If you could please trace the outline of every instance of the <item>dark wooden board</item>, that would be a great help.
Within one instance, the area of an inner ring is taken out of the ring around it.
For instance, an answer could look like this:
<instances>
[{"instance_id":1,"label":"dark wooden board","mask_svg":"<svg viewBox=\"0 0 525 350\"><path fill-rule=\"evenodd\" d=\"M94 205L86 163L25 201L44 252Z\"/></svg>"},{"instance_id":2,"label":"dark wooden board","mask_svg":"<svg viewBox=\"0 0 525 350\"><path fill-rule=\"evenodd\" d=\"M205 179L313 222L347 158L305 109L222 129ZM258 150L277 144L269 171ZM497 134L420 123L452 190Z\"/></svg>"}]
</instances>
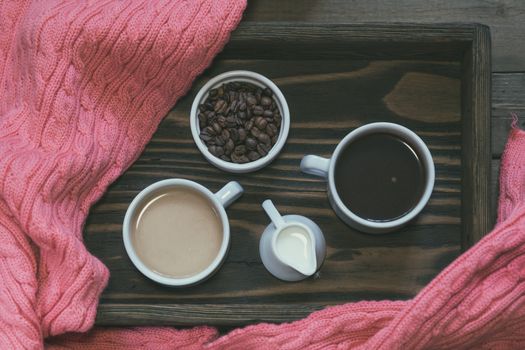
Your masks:
<instances>
[{"instance_id":1,"label":"dark wooden board","mask_svg":"<svg viewBox=\"0 0 525 350\"><path fill-rule=\"evenodd\" d=\"M490 148L478 144L479 138L489 137L490 64L486 28L478 25L416 26L332 26L330 31L326 26L244 25L233 35L231 43L161 124L141 157L109 190L92 211L84 228L87 247L109 267L112 276L100 302L97 323L106 325L155 324L193 325L198 324L237 325L260 321L282 322L296 319L324 306L365 299L406 299L414 295L467 247L480 237L465 228L467 222L485 233L490 227ZM318 179L299 172L299 162L303 155L310 153L329 156L340 139L357 126L380 119L400 123L416 131L429 145L436 164L436 186L428 206L412 224L395 233L379 236L366 235L350 229L335 216L326 199L326 184ZM201 285L184 289L170 289L149 281L134 268L124 250L121 235L121 225L126 208L137 193L152 182L171 177L183 177L197 181L215 191L231 179L241 182L247 193L227 210L232 228L232 246L226 263L216 275ZM291 106L292 126L288 142L279 158L268 167L255 173L243 175L227 174L208 164L192 142L188 119L191 102L199 88L212 76L231 69L255 70L272 78L282 90ZM273 278L264 268L258 255L258 240L268 220L260 205L265 198L271 198L283 213L306 215L318 223L324 231L327 242L327 259L318 276L300 283L286 283ZM334 36L337 46L323 51L330 37ZM388 35L400 45L383 45ZM473 217L473 213L480 213L486 217ZM293 50L285 50L293 41Z\"/></svg>"},{"instance_id":2,"label":"dark wooden board","mask_svg":"<svg viewBox=\"0 0 525 350\"><path fill-rule=\"evenodd\" d=\"M520 127L525 127L525 73L495 73L492 78L492 154L494 158L500 158L506 142L508 132L512 123L511 112L521 116L519 123Z\"/></svg>"},{"instance_id":3,"label":"dark wooden board","mask_svg":"<svg viewBox=\"0 0 525 350\"><path fill-rule=\"evenodd\" d=\"M243 19L244 22L256 22L279 21L319 23L366 23L389 22L431 23L442 22L473 22L480 23L490 26L492 41L492 67L495 72L514 72L525 71L525 8L525 0L457 0L453 1L433 0L287 0L250 0Z\"/></svg>"}]
</instances>

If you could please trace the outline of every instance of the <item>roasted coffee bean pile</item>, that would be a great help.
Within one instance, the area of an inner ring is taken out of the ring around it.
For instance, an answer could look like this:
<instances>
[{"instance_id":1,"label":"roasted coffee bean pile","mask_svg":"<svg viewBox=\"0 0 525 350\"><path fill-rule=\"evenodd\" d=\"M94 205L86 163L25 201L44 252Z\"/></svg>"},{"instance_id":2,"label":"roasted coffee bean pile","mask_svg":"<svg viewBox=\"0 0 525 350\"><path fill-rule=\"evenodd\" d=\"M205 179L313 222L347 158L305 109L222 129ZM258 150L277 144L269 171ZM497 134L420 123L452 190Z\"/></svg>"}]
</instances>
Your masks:
<instances>
[{"instance_id":1,"label":"roasted coffee bean pile","mask_svg":"<svg viewBox=\"0 0 525 350\"><path fill-rule=\"evenodd\" d=\"M268 88L262 89L250 83L238 82L230 82L210 91L208 97L199 107L199 113L200 137L213 155L229 162L238 163L247 163L265 156L277 141L280 131L282 117L274 100L272 91Z\"/></svg>"}]
</instances>

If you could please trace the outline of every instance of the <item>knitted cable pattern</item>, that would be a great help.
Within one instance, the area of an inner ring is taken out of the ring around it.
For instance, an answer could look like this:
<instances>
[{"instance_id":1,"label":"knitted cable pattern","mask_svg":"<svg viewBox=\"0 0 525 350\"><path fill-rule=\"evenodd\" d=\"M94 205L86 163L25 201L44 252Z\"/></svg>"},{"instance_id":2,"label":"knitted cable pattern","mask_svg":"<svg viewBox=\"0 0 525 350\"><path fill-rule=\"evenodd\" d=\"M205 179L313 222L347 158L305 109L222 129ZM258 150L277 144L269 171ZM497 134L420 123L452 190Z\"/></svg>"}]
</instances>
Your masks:
<instances>
[{"instance_id":1,"label":"knitted cable pattern","mask_svg":"<svg viewBox=\"0 0 525 350\"><path fill-rule=\"evenodd\" d=\"M106 285L109 275L105 266L85 249L82 240L82 228L90 207L113 181L138 157L163 117L222 48L239 21L246 4L244 0L111 1L103 0L79 1L50 0L42 1L0 0L0 321L0 349L43 348L43 338L72 331L83 332L92 327L100 294ZM188 334L200 334L204 331L189 331Z\"/></svg>"}]
</instances>

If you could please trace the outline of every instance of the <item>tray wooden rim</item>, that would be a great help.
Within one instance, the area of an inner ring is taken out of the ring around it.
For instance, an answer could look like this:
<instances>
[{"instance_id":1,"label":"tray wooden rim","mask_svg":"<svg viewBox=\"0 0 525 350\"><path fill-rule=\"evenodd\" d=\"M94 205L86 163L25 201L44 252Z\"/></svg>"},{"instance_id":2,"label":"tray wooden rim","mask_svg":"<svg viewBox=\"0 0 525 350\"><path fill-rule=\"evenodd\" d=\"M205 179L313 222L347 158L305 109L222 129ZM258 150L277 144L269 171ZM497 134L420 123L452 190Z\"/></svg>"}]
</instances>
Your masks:
<instances>
[{"instance_id":1,"label":"tray wooden rim","mask_svg":"<svg viewBox=\"0 0 525 350\"><path fill-rule=\"evenodd\" d=\"M322 43L329 39L339 45L365 45L370 42L401 43L413 48L415 43L428 49L420 49L423 53L427 50L438 57L451 57L461 52L462 68L461 90L462 130L462 238L461 247L465 250L483 237L492 228L492 221L490 197L491 153L490 133L491 69L490 32L487 26L474 23L452 24L389 24L383 23L349 24L344 23L330 24L289 23L285 22L253 23L242 23L231 37L228 47L231 51L242 47L249 40L253 45L253 40L269 45L275 42L284 47L298 41L307 40L312 43ZM302 318L329 305L320 303L298 304L271 303L267 304L161 304L154 305L142 303L105 303L98 306L96 325L180 325L185 326L207 324L222 326L233 326L261 322L284 322ZM397 54L395 58L414 57L415 50ZM381 58L383 53L378 53L376 58ZM225 51L223 57L229 57Z\"/></svg>"}]
</instances>

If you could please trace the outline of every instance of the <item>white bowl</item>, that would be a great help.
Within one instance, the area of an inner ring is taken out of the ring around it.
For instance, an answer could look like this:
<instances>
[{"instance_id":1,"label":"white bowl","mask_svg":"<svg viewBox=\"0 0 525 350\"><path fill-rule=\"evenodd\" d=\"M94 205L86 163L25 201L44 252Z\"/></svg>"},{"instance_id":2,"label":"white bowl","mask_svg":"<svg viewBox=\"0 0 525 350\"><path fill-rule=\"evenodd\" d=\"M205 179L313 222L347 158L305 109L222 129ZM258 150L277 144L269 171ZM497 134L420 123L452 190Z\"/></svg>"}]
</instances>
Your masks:
<instances>
[{"instance_id":1,"label":"white bowl","mask_svg":"<svg viewBox=\"0 0 525 350\"><path fill-rule=\"evenodd\" d=\"M269 79L255 72L238 70L223 73L209 80L198 92L193 102L190 115L190 125L193 138L197 146L206 159L212 164L218 168L225 171L235 173L243 173L252 172L260 169L272 162L278 155L282 149L288 136L290 125L290 117L288 105L280 89ZM271 88L276 103L282 117L280 132L276 143L270 150L267 155L257 160L242 164L225 161L211 154L205 144L200 138L200 130L198 116L198 107L208 96L208 92L212 89L216 88L225 83L234 81L251 83L262 88Z\"/></svg>"}]
</instances>

